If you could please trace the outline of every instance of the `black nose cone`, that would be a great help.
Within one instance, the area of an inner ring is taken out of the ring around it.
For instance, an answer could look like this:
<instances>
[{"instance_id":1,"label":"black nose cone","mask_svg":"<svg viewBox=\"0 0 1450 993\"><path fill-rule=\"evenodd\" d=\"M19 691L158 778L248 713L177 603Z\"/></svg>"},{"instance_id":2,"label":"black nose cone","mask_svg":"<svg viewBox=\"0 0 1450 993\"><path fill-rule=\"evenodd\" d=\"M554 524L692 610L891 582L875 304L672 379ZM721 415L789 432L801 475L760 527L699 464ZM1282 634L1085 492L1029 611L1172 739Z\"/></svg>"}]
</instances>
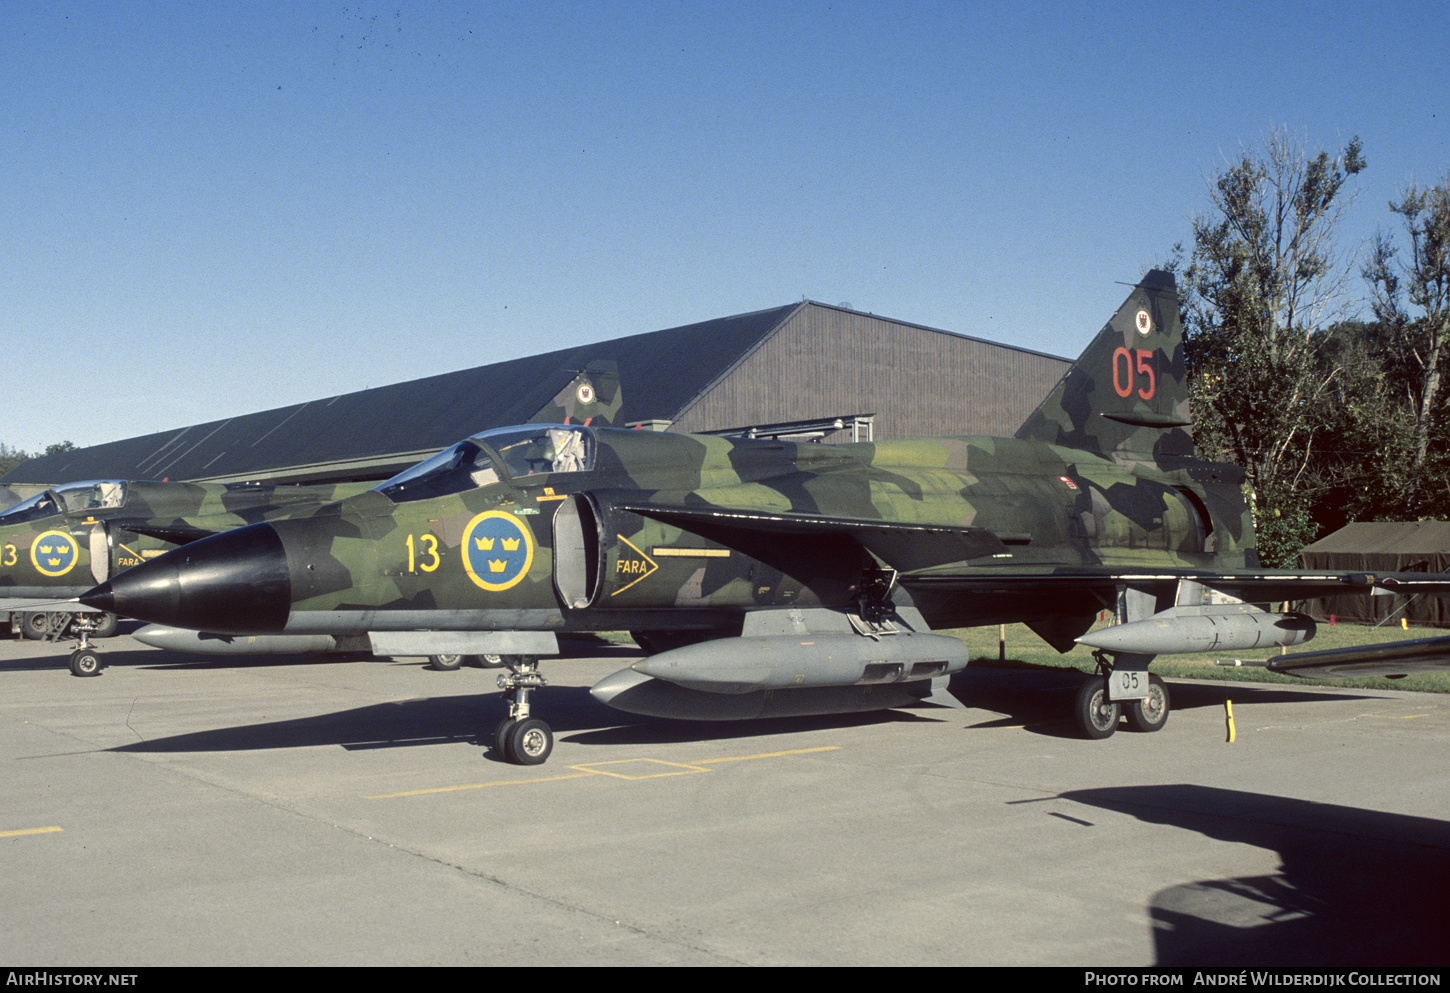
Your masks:
<instances>
[{"instance_id":1,"label":"black nose cone","mask_svg":"<svg viewBox=\"0 0 1450 993\"><path fill-rule=\"evenodd\" d=\"M227 634L254 634L278 632L284 628L290 612L291 587L286 554L277 531L268 523L252 525L201 539L123 572L80 597L82 603L136 619L188 629Z\"/></svg>"}]
</instances>

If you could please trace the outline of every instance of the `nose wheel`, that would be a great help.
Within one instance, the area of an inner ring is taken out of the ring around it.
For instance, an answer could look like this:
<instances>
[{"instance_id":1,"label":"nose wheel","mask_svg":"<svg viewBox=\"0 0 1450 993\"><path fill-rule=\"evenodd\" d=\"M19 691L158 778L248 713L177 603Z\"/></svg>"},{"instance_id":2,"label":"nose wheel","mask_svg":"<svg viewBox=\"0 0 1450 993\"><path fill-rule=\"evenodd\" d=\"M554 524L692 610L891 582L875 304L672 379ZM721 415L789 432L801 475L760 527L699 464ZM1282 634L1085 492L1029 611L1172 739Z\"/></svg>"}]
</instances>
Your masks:
<instances>
[{"instance_id":1,"label":"nose wheel","mask_svg":"<svg viewBox=\"0 0 1450 993\"><path fill-rule=\"evenodd\" d=\"M495 751L513 764L526 765L541 765L551 752L553 745L552 729L543 721L534 717L523 721L508 717L494 731L493 746Z\"/></svg>"},{"instance_id":2,"label":"nose wheel","mask_svg":"<svg viewBox=\"0 0 1450 993\"><path fill-rule=\"evenodd\" d=\"M69 658L69 668L72 674L79 677L87 677L99 675L102 667L99 655L93 649L83 648L74 651Z\"/></svg>"},{"instance_id":3,"label":"nose wheel","mask_svg":"<svg viewBox=\"0 0 1450 993\"><path fill-rule=\"evenodd\" d=\"M530 715L529 694L547 684L538 670L537 656L504 656L500 659L508 667L509 673L498 676L498 685L510 695L509 716L495 728L491 741L494 751L510 763L522 765L540 765L547 759L553 747L553 733L547 723Z\"/></svg>"},{"instance_id":4,"label":"nose wheel","mask_svg":"<svg viewBox=\"0 0 1450 993\"><path fill-rule=\"evenodd\" d=\"M78 646L69 657L68 664L71 674L78 677L90 677L100 675L103 667L99 653L90 646L89 638L99 630L106 630L107 618L110 619L110 630L114 631L115 615L100 615L78 614L73 625L78 634Z\"/></svg>"}]
</instances>

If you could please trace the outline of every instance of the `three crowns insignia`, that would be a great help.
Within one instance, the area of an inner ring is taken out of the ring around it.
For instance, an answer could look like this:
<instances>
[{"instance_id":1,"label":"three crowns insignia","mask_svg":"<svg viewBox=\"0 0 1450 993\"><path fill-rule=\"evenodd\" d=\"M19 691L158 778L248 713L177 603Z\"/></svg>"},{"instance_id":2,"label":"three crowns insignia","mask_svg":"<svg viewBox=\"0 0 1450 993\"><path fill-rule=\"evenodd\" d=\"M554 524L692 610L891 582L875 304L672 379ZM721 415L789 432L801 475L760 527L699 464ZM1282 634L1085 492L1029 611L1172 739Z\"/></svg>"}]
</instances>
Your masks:
<instances>
[{"instance_id":1,"label":"three crowns insignia","mask_svg":"<svg viewBox=\"0 0 1450 993\"><path fill-rule=\"evenodd\" d=\"M474 539L479 550L487 551L492 550L496 540L501 541L503 550L508 551L518 551L520 544L520 538L503 538L499 539L482 537ZM494 571L504 571L501 564ZM490 561L491 569L494 562Z\"/></svg>"}]
</instances>

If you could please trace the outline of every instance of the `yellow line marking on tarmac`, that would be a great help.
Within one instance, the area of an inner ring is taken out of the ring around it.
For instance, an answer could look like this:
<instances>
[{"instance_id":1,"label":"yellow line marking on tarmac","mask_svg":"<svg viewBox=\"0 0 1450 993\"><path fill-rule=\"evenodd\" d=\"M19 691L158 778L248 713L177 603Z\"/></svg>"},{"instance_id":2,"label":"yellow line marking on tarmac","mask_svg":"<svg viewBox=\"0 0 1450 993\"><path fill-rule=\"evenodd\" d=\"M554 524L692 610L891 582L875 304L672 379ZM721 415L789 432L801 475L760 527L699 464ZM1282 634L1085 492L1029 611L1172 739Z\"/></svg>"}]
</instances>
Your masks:
<instances>
[{"instance_id":1,"label":"yellow line marking on tarmac","mask_svg":"<svg viewBox=\"0 0 1450 993\"><path fill-rule=\"evenodd\" d=\"M7 831L0 831L0 838L63 832L63 828L56 826L15 830Z\"/></svg>"},{"instance_id":2,"label":"yellow line marking on tarmac","mask_svg":"<svg viewBox=\"0 0 1450 993\"><path fill-rule=\"evenodd\" d=\"M575 766L571 768L626 780L640 780L712 771L699 765L690 765L653 759L629 759ZM668 771L631 775L618 772L604 770L598 767L606 765L622 765L635 763L647 763L665 767Z\"/></svg>"},{"instance_id":3,"label":"yellow line marking on tarmac","mask_svg":"<svg viewBox=\"0 0 1450 993\"><path fill-rule=\"evenodd\" d=\"M364 799L383 799L467 790L489 788L497 786L524 785L589 777L596 774L586 771L571 774L533 779L508 780L490 783L482 783L422 789L395 793L365 796Z\"/></svg>"},{"instance_id":4,"label":"yellow line marking on tarmac","mask_svg":"<svg viewBox=\"0 0 1450 993\"><path fill-rule=\"evenodd\" d=\"M573 773L532 779L519 779L441 787L365 796L364 799L384 799L506 786L528 785L600 776L633 781L712 771L704 766L723 763L792 756L839 750L842 746L821 746L819 747L707 759L688 764L648 758L617 760L568 767ZM665 767L667 771L654 772L632 775L616 771L607 771L599 767L631 764L648 763Z\"/></svg>"},{"instance_id":5,"label":"yellow line marking on tarmac","mask_svg":"<svg viewBox=\"0 0 1450 993\"><path fill-rule=\"evenodd\" d=\"M757 759L770 758L807 754L829 751L840 750L841 746L819 746L821 747L764 753L744 756L726 757L701 760L696 764L702 765L727 762L746 761Z\"/></svg>"}]
</instances>

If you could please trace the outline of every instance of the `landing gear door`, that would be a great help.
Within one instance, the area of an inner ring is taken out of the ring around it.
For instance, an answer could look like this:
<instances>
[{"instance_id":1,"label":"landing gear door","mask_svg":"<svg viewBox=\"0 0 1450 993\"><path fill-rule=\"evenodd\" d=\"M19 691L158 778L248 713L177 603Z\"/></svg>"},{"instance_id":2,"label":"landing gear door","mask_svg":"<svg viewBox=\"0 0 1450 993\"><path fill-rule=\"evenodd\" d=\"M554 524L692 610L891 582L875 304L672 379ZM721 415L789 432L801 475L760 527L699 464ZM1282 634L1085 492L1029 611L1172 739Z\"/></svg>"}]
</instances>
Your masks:
<instances>
[{"instance_id":1,"label":"landing gear door","mask_svg":"<svg viewBox=\"0 0 1450 993\"><path fill-rule=\"evenodd\" d=\"M1121 659L1107 678L1108 698L1113 701L1146 699L1150 692L1150 680L1146 666L1141 669L1123 669Z\"/></svg>"}]
</instances>

